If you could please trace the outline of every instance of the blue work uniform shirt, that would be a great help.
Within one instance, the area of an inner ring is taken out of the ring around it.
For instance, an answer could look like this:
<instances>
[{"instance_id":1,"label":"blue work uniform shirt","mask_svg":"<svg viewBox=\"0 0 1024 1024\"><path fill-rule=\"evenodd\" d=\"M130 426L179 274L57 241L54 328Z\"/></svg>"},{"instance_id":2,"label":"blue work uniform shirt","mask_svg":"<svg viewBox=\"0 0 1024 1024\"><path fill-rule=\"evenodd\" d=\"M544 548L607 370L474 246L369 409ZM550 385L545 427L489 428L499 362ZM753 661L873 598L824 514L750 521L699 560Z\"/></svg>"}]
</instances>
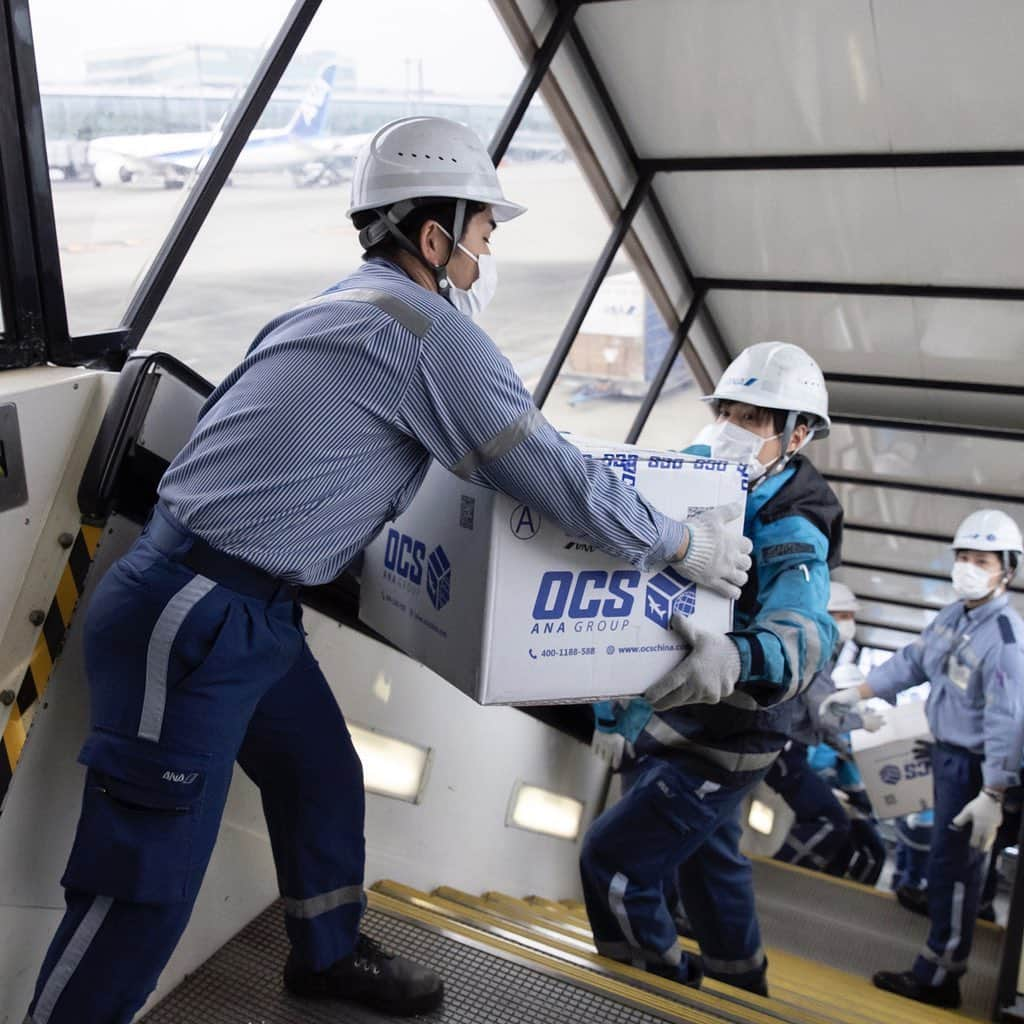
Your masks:
<instances>
[{"instance_id":1,"label":"blue work uniform shirt","mask_svg":"<svg viewBox=\"0 0 1024 1024\"><path fill-rule=\"evenodd\" d=\"M870 673L867 681L876 694L892 703L900 691L929 680L932 685L926 707L930 730L937 740L961 747L983 757L984 784L1002 788L1016 783L1024 738L1024 622L1003 593L970 611L961 600L944 608L918 638Z\"/></svg>"},{"instance_id":2,"label":"blue work uniform shirt","mask_svg":"<svg viewBox=\"0 0 1024 1024\"><path fill-rule=\"evenodd\" d=\"M600 461L586 457L545 421L508 359L479 327L440 296L417 285L393 263L378 259L369 261L320 297L274 319L259 333L242 362L222 382L205 405L190 440L172 462L159 487L161 501L182 524L217 549L294 583L317 584L331 580L415 497L432 457L461 476L505 493L539 510L574 536L585 537L610 554L642 569L671 559L680 547L685 527L658 512ZM339 294L356 290L373 293L378 301L334 301Z\"/></svg>"}]
</instances>

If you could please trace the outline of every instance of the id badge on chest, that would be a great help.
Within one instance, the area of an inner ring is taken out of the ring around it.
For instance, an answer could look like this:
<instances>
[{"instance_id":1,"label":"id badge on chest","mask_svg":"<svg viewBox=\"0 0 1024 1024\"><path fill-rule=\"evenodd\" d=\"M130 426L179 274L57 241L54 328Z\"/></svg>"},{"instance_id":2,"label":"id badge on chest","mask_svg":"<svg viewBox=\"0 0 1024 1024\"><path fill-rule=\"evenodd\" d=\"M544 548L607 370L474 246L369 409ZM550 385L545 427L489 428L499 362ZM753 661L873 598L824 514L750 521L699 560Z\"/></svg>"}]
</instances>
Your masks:
<instances>
[{"instance_id":1,"label":"id badge on chest","mask_svg":"<svg viewBox=\"0 0 1024 1024\"><path fill-rule=\"evenodd\" d=\"M960 654L969 643L970 639L969 635L964 635L949 654L946 663L946 674L953 684L962 691L966 691L973 670L972 666L961 661Z\"/></svg>"}]
</instances>

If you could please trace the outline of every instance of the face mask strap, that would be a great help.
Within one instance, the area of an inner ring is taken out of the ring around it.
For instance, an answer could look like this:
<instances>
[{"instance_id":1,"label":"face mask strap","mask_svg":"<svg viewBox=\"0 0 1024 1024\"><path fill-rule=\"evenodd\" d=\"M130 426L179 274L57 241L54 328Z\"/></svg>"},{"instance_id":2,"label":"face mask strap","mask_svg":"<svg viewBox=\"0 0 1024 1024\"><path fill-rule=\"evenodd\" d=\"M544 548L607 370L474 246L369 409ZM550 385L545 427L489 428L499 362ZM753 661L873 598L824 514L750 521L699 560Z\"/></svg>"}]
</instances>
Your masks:
<instances>
[{"instance_id":1,"label":"face mask strap","mask_svg":"<svg viewBox=\"0 0 1024 1024\"><path fill-rule=\"evenodd\" d=\"M452 286L448 273L448 266L455 253L458 243L461 238L465 222L466 200L458 199L456 205L452 235L448 235L442 225L438 224L444 234L452 240L448 256L438 268L431 268L437 282L440 294L447 298L449 290Z\"/></svg>"}]
</instances>

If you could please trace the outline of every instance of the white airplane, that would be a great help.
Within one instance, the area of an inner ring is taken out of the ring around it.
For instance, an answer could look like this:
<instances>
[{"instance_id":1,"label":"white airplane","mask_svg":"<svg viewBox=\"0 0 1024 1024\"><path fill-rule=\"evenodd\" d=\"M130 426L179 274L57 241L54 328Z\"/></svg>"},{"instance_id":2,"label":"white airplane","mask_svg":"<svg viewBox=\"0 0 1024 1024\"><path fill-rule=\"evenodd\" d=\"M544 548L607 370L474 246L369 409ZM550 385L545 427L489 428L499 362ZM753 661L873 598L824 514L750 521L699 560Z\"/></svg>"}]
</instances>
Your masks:
<instances>
[{"instance_id":1,"label":"white airplane","mask_svg":"<svg viewBox=\"0 0 1024 1024\"><path fill-rule=\"evenodd\" d=\"M323 134L336 67L329 64L314 80L286 126L281 129L259 129L252 132L234 166L234 172L291 171L296 185L335 184L349 177L357 152L369 134L330 137ZM159 178L167 188L180 188L202 164L218 141L221 128L220 124L211 132L169 133L101 137L90 141L87 158L92 170L92 180L96 186L127 184L142 178Z\"/></svg>"}]
</instances>

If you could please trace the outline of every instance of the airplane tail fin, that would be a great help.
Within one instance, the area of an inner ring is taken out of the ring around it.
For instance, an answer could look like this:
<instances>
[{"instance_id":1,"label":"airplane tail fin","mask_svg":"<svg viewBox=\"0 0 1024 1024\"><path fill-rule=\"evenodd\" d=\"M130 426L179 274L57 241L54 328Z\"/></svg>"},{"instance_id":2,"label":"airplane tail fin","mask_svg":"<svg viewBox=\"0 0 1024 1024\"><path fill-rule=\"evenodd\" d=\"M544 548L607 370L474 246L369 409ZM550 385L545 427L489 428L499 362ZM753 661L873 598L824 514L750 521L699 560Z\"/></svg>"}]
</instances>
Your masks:
<instances>
[{"instance_id":1,"label":"airplane tail fin","mask_svg":"<svg viewBox=\"0 0 1024 1024\"><path fill-rule=\"evenodd\" d=\"M327 111L336 71L336 65L326 65L311 84L287 126L288 134L301 137L311 137L321 134L325 127Z\"/></svg>"}]
</instances>

